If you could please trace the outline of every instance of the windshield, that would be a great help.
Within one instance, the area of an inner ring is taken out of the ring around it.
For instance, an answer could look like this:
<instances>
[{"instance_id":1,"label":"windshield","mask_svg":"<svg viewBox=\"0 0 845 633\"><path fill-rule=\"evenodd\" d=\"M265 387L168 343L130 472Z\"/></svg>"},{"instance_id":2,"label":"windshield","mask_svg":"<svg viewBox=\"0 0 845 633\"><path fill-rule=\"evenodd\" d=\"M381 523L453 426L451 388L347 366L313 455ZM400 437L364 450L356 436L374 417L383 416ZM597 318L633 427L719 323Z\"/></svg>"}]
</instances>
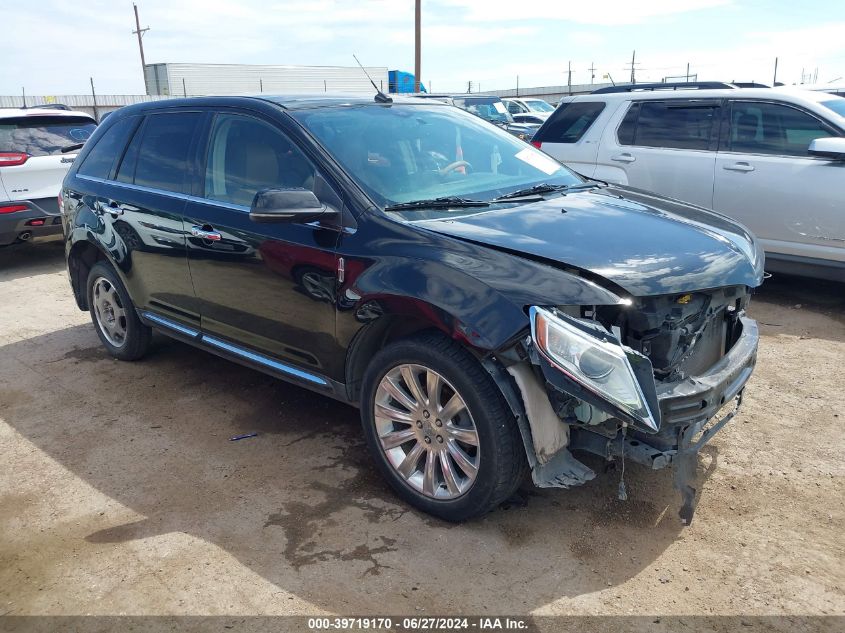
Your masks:
<instances>
[{"instance_id":1,"label":"windshield","mask_svg":"<svg viewBox=\"0 0 845 633\"><path fill-rule=\"evenodd\" d=\"M826 107L841 116L845 118L845 98L838 97L833 99L820 102L821 105Z\"/></svg>"},{"instance_id":2,"label":"windshield","mask_svg":"<svg viewBox=\"0 0 845 633\"><path fill-rule=\"evenodd\" d=\"M391 106L368 105L293 111L289 113L309 130L370 196L381 206L447 197L485 201L541 183L560 185L580 185L583 180L548 156L500 129L456 108L447 106L395 104ZM411 210L412 217L421 217L418 212ZM478 210L460 209L465 213Z\"/></svg>"},{"instance_id":3,"label":"windshield","mask_svg":"<svg viewBox=\"0 0 845 633\"><path fill-rule=\"evenodd\" d=\"M92 133L97 126L91 118L68 116L31 116L0 119L0 152L24 153L34 157L58 154L63 147L84 142Z\"/></svg>"},{"instance_id":4,"label":"windshield","mask_svg":"<svg viewBox=\"0 0 845 633\"><path fill-rule=\"evenodd\" d=\"M546 102L542 100L538 99L527 99L523 101L531 111L538 112L552 112L556 109Z\"/></svg>"},{"instance_id":5,"label":"windshield","mask_svg":"<svg viewBox=\"0 0 845 633\"><path fill-rule=\"evenodd\" d=\"M514 122L504 103L497 97L475 97L469 98L453 97L454 104L458 107L468 111L488 121L496 123L507 123Z\"/></svg>"}]
</instances>

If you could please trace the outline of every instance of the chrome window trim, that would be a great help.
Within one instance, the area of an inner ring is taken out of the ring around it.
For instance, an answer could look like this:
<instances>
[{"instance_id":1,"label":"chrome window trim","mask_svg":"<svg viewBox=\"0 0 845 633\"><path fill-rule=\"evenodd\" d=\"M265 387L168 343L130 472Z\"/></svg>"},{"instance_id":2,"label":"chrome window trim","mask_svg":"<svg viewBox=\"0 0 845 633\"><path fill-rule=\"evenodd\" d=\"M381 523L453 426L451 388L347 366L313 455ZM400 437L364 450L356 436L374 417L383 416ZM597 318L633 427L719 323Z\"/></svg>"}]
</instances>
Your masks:
<instances>
[{"instance_id":1,"label":"chrome window trim","mask_svg":"<svg viewBox=\"0 0 845 633\"><path fill-rule=\"evenodd\" d=\"M105 184L148 193L152 193L190 202L194 202L204 204L209 204L227 209L245 213L249 213L249 207L227 203L211 199L175 192L157 189L149 187L89 176L81 175L77 173L76 177L83 180Z\"/></svg>"}]
</instances>

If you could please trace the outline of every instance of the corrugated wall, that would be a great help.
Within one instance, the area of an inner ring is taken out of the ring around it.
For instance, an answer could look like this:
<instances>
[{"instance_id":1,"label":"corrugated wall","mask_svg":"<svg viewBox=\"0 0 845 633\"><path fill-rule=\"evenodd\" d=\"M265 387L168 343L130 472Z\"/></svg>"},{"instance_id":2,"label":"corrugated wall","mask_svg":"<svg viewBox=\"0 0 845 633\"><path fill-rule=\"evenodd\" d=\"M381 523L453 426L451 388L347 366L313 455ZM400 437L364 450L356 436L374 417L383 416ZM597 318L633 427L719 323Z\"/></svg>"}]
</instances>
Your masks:
<instances>
[{"instance_id":1,"label":"corrugated wall","mask_svg":"<svg viewBox=\"0 0 845 633\"><path fill-rule=\"evenodd\" d=\"M372 93L372 87L364 73L357 67L320 66L255 65L210 64L155 64L146 66L145 76L149 94L169 94L173 96L218 94L249 94L262 92L276 94L316 93L326 92L345 93ZM367 71L380 89L388 92L388 71L386 67L366 67Z\"/></svg>"}]
</instances>

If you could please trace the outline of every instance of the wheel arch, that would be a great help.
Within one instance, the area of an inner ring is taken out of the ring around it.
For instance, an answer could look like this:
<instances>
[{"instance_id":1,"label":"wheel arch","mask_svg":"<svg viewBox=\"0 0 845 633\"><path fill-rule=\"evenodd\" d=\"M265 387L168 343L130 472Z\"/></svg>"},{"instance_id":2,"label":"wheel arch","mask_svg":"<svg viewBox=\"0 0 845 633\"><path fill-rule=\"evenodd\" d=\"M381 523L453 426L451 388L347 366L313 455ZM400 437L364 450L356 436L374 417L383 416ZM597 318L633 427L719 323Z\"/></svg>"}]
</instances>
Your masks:
<instances>
[{"instance_id":1,"label":"wheel arch","mask_svg":"<svg viewBox=\"0 0 845 633\"><path fill-rule=\"evenodd\" d=\"M95 243L89 240L82 239L77 241L70 247L67 257L67 263L70 281L76 302L80 310L87 311L89 308L87 296L86 284L89 272L98 261L106 261L114 266L106 252Z\"/></svg>"}]
</instances>

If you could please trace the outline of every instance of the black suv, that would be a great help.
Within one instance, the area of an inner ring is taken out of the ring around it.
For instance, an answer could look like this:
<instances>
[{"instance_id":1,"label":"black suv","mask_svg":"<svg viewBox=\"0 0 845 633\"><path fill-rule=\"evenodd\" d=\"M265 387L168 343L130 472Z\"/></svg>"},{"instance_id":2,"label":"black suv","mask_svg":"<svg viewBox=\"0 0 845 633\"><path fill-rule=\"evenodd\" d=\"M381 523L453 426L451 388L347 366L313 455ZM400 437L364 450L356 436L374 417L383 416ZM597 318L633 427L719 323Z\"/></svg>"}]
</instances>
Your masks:
<instances>
[{"instance_id":1,"label":"black suv","mask_svg":"<svg viewBox=\"0 0 845 633\"><path fill-rule=\"evenodd\" d=\"M658 468L674 465L686 522L691 519L694 500L693 476L698 448L733 415L756 359L757 327L744 313L751 292L763 277L763 255L746 229L720 215L641 191L584 179L522 141L464 111L436 101L375 99L357 97L215 97L161 101L122 108L96 130L65 179L61 203L70 281L79 308L90 311L98 335L113 357L131 361L145 355L152 329L360 408L365 438L382 473L403 498L419 508L452 521L479 515L510 497L528 470L538 486L570 487L592 479L595 473L572 455L579 450Z\"/></svg>"}]
</instances>

